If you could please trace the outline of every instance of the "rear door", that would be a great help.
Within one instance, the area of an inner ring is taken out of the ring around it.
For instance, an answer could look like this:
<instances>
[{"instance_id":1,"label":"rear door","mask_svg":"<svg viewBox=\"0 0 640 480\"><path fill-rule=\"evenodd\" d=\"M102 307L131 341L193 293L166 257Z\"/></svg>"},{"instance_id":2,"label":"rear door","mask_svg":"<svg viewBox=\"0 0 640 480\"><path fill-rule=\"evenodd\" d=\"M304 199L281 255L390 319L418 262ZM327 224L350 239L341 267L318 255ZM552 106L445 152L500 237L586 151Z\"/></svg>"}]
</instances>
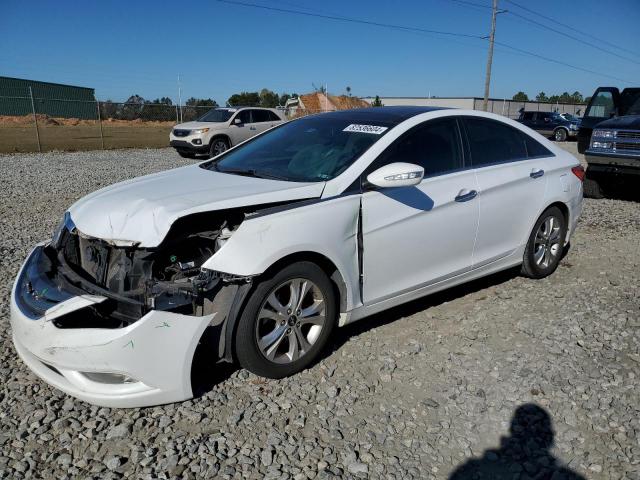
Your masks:
<instances>
[{"instance_id":1,"label":"rear door","mask_svg":"<svg viewBox=\"0 0 640 480\"><path fill-rule=\"evenodd\" d=\"M260 133L278 124L280 119L272 112L268 110L260 109L252 109L252 119L253 123L252 126L255 127L255 132Z\"/></svg>"},{"instance_id":2,"label":"rear door","mask_svg":"<svg viewBox=\"0 0 640 480\"><path fill-rule=\"evenodd\" d=\"M539 154L534 158L527 158L527 141L530 137L516 128L495 120L478 117L464 117L464 123L472 164L478 181L479 219L478 232L473 254L473 268L479 267L501 259L512 253L526 241L544 199L547 180L545 175L546 159L552 153L542 147L547 153Z\"/></svg>"},{"instance_id":3,"label":"rear door","mask_svg":"<svg viewBox=\"0 0 640 480\"><path fill-rule=\"evenodd\" d=\"M616 115L620 104L620 94L618 88L612 87L599 87L594 93L587 107L579 129L578 138L578 150L581 154L588 148L593 128L595 125Z\"/></svg>"}]
</instances>

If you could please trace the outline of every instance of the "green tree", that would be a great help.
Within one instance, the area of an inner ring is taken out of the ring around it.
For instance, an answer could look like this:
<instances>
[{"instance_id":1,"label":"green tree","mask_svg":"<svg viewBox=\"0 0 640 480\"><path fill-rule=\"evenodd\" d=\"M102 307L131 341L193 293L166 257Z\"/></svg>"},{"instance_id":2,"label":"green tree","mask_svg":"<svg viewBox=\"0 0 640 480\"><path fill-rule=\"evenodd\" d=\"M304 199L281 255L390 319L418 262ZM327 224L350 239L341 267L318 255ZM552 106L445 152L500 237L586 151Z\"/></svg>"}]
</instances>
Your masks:
<instances>
[{"instance_id":1,"label":"green tree","mask_svg":"<svg viewBox=\"0 0 640 480\"><path fill-rule=\"evenodd\" d=\"M383 105L383 104L378 95L376 95L375 98L371 104L372 107L382 107Z\"/></svg>"},{"instance_id":2,"label":"green tree","mask_svg":"<svg viewBox=\"0 0 640 480\"><path fill-rule=\"evenodd\" d=\"M577 91L576 91L571 95L572 99L572 102L575 103L583 103L584 101L584 99L581 93Z\"/></svg>"},{"instance_id":3,"label":"green tree","mask_svg":"<svg viewBox=\"0 0 640 480\"><path fill-rule=\"evenodd\" d=\"M268 89L264 88L260 91L259 98L260 96L260 106L267 108L274 108L279 105L280 101L278 94Z\"/></svg>"},{"instance_id":4,"label":"green tree","mask_svg":"<svg viewBox=\"0 0 640 480\"><path fill-rule=\"evenodd\" d=\"M200 99L192 97L185 102L185 106L202 107L207 107L214 108L219 106L217 102L211 98L205 99Z\"/></svg>"},{"instance_id":5,"label":"green tree","mask_svg":"<svg viewBox=\"0 0 640 480\"><path fill-rule=\"evenodd\" d=\"M260 106L261 102L260 94L257 92L243 92L231 95L227 101L227 106Z\"/></svg>"},{"instance_id":6,"label":"green tree","mask_svg":"<svg viewBox=\"0 0 640 480\"><path fill-rule=\"evenodd\" d=\"M524 102L529 101L527 94L521 91L518 91L512 98L512 100L517 101Z\"/></svg>"},{"instance_id":7,"label":"green tree","mask_svg":"<svg viewBox=\"0 0 640 480\"><path fill-rule=\"evenodd\" d=\"M351 94L351 88L352 87L348 86L347 85L346 89L347 94L350 98Z\"/></svg>"},{"instance_id":8,"label":"green tree","mask_svg":"<svg viewBox=\"0 0 640 480\"><path fill-rule=\"evenodd\" d=\"M541 102L547 102L548 100L548 98L546 94L543 91L536 95L536 101Z\"/></svg>"}]
</instances>

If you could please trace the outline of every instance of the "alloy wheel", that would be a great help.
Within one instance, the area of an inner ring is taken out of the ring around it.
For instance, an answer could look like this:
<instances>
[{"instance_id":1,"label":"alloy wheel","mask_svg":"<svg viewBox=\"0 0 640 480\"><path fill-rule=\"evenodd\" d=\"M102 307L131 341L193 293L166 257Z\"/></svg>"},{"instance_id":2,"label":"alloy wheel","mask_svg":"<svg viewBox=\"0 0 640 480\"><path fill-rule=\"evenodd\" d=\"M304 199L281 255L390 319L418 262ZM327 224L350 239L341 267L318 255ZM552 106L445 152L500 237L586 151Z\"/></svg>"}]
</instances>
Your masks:
<instances>
[{"instance_id":1,"label":"alloy wheel","mask_svg":"<svg viewBox=\"0 0 640 480\"><path fill-rule=\"evenodd\" d=\"M213 157L214 157L222 153L227 150L227 145L225 141L223 140L217 140L212 144L211 151Z\"/></svg>"},{"instance_id":2,"label":"alloy wheel","mask_svg":"<svg viewBox=\"0 0 640 480\"><path fill-rule=\"evenodd\" d=\"M268 360L275 363L284 364L294 362L307 354L319 337L326 321L326 304L325 299L319 287L310 280L302 278L294 278L283 283L272 290L266 298L259 311L255 326L256 338L260 352Z\"/></svg>"},{"instance_id":3,"label":"alloy wheel","mask_svg":"<svg viewBox=\"0 0 640 480\"><path fill-rule=\"evenodd\" d=\"M536 234L534 244L534 259L537 265L543 268L548 268L561 252L561 240L560 236L561 230L561 220L554 216L549 216L540 225Z\"/></svg>"}]
</instances>

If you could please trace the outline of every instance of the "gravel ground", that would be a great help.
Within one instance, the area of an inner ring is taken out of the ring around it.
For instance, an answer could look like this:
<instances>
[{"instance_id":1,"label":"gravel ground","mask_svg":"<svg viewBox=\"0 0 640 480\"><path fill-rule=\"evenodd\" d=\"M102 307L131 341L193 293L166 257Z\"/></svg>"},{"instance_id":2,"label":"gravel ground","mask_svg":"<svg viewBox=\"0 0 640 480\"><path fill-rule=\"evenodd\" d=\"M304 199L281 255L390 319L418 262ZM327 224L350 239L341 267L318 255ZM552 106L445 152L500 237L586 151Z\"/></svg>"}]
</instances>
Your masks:
<instances>
[{"instance_id":1,"label":"gravel ground","mask_svg":"<svg viewBox=\"0 0 640 480\"><path fill-rule=\"evenodd\" d=\"M189 163L167 149L0 156L0 269L2 340L0 367L0 477L5 478L327 478L473 478L473 470L487 478L573 478L640 479L640 268L640 204L621 200L585 201L584 213L570 251L554 276L536 282L508 272L423 299L338 330L325 357L316 366L287 380L265 380L227 366L210 366L214 385L199 399L155 408L121 410L94 407L67 396L38 380L17 358L10 340L8 297L11 283L31 245L49 236L67 206L77 198L104 185L138 175Z\"/></svg>"}]
</instances>

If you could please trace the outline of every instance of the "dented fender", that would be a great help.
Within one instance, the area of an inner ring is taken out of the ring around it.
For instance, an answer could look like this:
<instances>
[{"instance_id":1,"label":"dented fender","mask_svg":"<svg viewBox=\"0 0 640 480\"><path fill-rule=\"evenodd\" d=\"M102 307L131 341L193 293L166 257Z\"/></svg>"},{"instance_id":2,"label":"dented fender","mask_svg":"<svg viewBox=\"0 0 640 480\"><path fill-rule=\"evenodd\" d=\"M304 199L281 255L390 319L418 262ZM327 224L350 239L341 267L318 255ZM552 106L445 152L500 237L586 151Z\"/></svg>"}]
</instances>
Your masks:
<instances>
[{"instance_id":1,"label":"dented fender","mask_svg":"<svg viewBox=\"0 0 640 480\"><path fill-rule=\"evenodd\" d=\"M202 265L203 268L240 276L254 276L262 274L272 265L289 255L310 252L322 255L334 264L343 279L346 289L346 306L347 312L360 304L358 256L358 227L360 207L360 195L345 195L291 206L247 217L234 233L218 251Z\"/></svg>"}]
</instances>

